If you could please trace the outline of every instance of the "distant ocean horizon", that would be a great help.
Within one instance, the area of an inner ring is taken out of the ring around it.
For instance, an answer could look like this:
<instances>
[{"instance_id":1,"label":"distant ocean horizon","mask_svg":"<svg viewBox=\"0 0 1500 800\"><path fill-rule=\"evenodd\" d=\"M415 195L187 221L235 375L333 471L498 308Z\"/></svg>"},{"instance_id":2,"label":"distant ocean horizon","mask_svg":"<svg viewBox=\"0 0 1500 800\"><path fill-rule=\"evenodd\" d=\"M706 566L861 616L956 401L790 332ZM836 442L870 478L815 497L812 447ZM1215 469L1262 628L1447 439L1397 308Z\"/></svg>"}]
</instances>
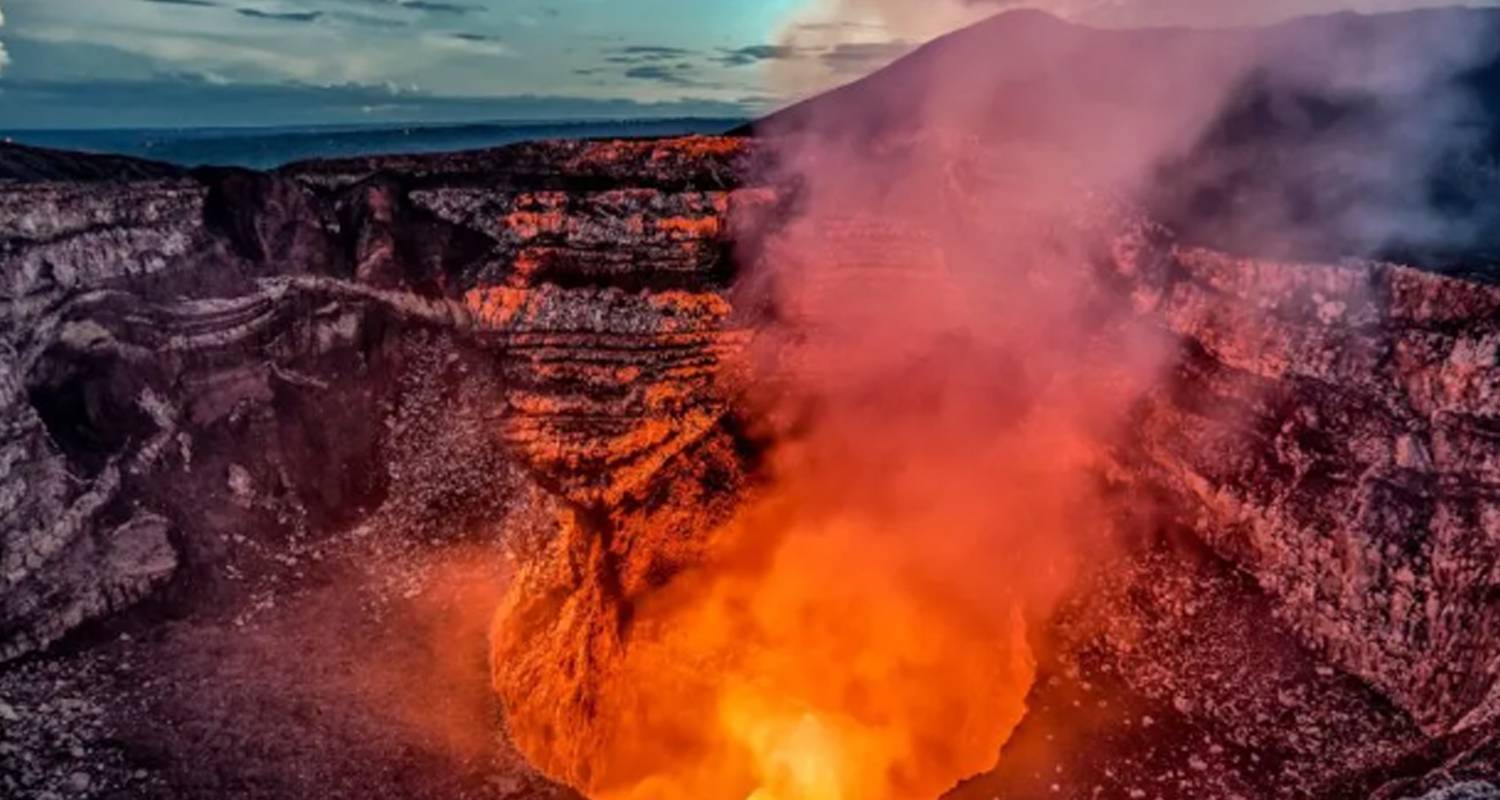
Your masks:
<instances>
[{"instance_id":1,"label":"distant ocean horizon","mask_svg":"<svg viewBox=\"0 0 1500 800\"><path fill-rule=\"evenodd\" d=\"M236 166L267 170L302 160L399 153L448 152L491 147L539 139L633 137L647 137L723 133L748 121L741 118L669 118L660 119L403 124L195 128L28 130L0 131L0 139L33 146L131 156L186 166Z\"/></svg>"}]
</instances>

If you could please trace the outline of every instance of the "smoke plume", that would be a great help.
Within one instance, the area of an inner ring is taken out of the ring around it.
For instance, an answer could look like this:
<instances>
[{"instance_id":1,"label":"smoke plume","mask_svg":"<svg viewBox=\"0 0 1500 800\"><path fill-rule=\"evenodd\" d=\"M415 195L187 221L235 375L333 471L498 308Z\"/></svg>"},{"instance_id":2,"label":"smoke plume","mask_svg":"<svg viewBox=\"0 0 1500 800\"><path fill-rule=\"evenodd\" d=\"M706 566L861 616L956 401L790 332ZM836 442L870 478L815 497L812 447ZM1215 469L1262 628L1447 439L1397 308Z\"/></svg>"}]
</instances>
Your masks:
<instances>
[{"instance_id":1,"label":"smoke plume","mask_svg":"<svg viewBox=\"0 0 1500 800\"><path fill-rule=\"evenodd\" d=\"M1165 363L1160 339L1134 319L1127 299L1104 289L1097 275L1130 216L1107 187L1095 189L1084 161L1046 139L993 148L970 100L1002 78L972 70L934 70L931 85L896 84L867 110L900 107L906 123L886 130L837 101L772 137L769 171L758 180L778 188L781 217L749 238L736 303L759 334L743 405L772 445L764 487L715 538L712 560L633 609L627 664L601 709L615 746L592 763L590 795L603 798L749 797L758 800L903 800L940 795L960 780L990 768L1024 712L1035 669L1034 633L1089 560L1103 557L1114 545L1099 479L1106 441Z\"/></svg>"},{"instance_id":2,"label":"smoke plume","mask_svg":"<svg viewBox=\"0 0 1500 800\"><path fill-rule=\"evenodd\" d=\"M1466 81L1483 49L1482 20L1459 11L1372 20L1347 15L1258 30L1093 30L1027 10L1002 15L933 41L888 70L761 122L766 168L756 182L776 188L774 219L745 225L735 308L757 334L740 405L771 444L764 485L713 539L710 560L633 608L623 665L597 707L606 751L591 755L588 793L602 799L903 800L935 796L992 765L1024 713L1047 617L1085 572L1117 546L1105 476L1112 446L1137 401L1166 378L1176 351L1131 295L1130 252L1158 247L1175 232L1258 253L1368 255L1399 242L1453 241L1478 228L1416 193L1451 153L1472 147L1474 99ZM794 37L875 27L914 35L976 12L981 3L838 2L821 22L793 21Z\"/></svg>"}]
</instances>

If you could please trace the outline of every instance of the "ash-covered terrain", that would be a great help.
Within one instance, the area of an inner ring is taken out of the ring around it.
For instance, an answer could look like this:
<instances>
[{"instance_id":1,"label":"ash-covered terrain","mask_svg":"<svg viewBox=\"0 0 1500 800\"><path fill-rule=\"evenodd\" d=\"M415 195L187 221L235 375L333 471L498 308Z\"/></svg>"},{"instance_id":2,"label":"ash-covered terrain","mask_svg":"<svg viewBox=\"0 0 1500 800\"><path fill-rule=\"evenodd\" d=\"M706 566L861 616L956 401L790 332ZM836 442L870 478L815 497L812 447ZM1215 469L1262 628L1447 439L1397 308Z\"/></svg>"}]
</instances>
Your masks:
<instances>
[{"instance_id":1,"label":"ash-covered terrain","mask_svg":"<svg viewBox=\"0 0 1500 800\"><path fill-rule=\"evenodd\" d=\"M777 169L779 136L805 135L806 109L743 137L536 143L470 153L311 162L272 172L200 169L8 146L0 150L0 263L6 314L0 335L0 795L8 797L572 797L544 773L586 786L596 695L631 642L633 609L715 556L714 532L762 485L771 432L757 420L749 358L776 311L746 300L745 281L777 230L798 213L803 186ZM951 798L1500 798L1500 289L1484 259L1486 206L1464 200L1479 233L1449 251L1416 234L1351 260L1368 233L1360 204L1311 204L1315 222L1259 253L1248 245L1280 221L1234 215L1268 186L1206 168L1221 136L1241 159L1256 148L1210 124L1201 148L1162 169L1166 182L1196 175L1210 211L1169 192L1121 207L1082 187L1077 229L1098 237L1071 268L1170 344L1162 378L1131 403L1123 433L1097 443L1116 547L1102 547L1044 627L1028 631L1040 658L1026 716L990 772L956 786ZM1055 94L1158 41L1129 41L1025 15L1005 15L968 35L1008 44L1023 65L1044 35L1099 55L1080 76L1036 67L1030 89ZM957 205L1040 126L997 148L986 138L933 141L928 131L881 130L879 148L940 154ZM926 231L852 222L818 230L820 253L853 271L873 262L888 274L931 245ZM1279 128L1264 147L1310 158L1305 138ZM529 720L520 753L506 735L508 713ZM1172 39L1161 69L1204 50ZM1148 80L1140 104L1181 99ZM913 55L917 67L981 39ZM1329 122L1318 147L1347 130ZM543 745L535 720L556 727ZM502 604L509 624L489 630Z\"/></svg>"}]
</instances>

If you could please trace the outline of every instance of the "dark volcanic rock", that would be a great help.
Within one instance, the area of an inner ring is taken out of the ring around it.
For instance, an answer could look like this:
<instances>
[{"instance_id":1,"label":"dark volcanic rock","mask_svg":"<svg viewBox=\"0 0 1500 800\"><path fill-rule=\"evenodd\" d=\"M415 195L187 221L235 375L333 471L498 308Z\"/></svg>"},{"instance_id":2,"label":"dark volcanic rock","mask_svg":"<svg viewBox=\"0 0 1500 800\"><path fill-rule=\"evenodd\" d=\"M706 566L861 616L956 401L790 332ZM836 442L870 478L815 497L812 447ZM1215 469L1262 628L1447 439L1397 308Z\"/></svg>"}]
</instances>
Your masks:
<instances>
[{"instance_id":1,"label":"dark volcanic rock","mask_svg":"<svg viewBox=\"0 0 1500 800\"><path fill-rule=\"evenodd\" d=\"M111 182L179 177L184 170L167 164L120 156L78 153L26 146L6 142L4 158L0 160L0 181L24 183L63 181L90 182Z\"/></svg>"},{"instance_id":2,"label":"dark volcanic rock","mask_svg":"<svg viewBox=\"0 0 1500 800\"><path fill-rule=\"evenodd\" d=\"M268 174L239 170L200 170L194 176L209 189L204 206L204 223L224 238L235 253L249 263L279 273L302 273L343 277L350 271L340 263L342 254L336 240L336 225L324 204L319 202L311 190L296 182Z\"/></svg>"}]
</instances>

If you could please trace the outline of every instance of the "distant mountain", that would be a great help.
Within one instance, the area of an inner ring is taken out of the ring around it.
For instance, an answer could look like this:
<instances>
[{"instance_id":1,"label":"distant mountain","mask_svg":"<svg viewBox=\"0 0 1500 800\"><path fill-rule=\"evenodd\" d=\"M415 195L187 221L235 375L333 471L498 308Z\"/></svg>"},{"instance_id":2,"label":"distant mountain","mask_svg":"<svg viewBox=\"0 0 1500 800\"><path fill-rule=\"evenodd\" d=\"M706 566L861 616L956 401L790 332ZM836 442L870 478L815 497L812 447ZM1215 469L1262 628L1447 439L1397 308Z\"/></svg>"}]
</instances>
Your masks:
<instances>
[{"instance_id":1,"label":"distant mountain","mask_svg":"<svg viewBox=\"0 0 1500 800\"><path fill-rule=\"evenodd\" d=\"M434 153L487 148L525 141L552 139L627 138L675 136L696 133L719 133L742 122L727 118L674 118L585 121L535 121L453 124L394 125L286 126L250 128L114 129L0 131L0 137L33 146L147 158L184 166L235 166L266 170L301 160L393 154Z\"/></svg>"},{"instance_id":2,"label":"distant mountain","mask_svg":"<svg viewBox=\"0 0 1500 800\"><path fill-rule=\"evenodd\" d=\"M182 172L171 165L131 157L80 153L71 151L34 147L4 141L0 146L0 181L23 183L50 181L122 181L176 177Z\"/></svg>"},{"instance_id":3,"label":"distant mountain","mask_svg":"<svg viewBox=\"0 0 1500 800\"><path fill-rule=\"evenodd\" d=\"M926 132L973 137L988 147L1025 146L1063 154L1104 181L1129 180L1159 217L1189 237L1223 248L1279 256L1384 255L1437 265L1491 259L1500 245L1500 9L1443 9L1372 15L1344 14L1302 18L1264 28L1103 30L1076 25L1036 11L1010 11L935 40L874 74L766 117L746 130L768 135L816 132L858 146Z\"/></svg>"}]
</instances>

